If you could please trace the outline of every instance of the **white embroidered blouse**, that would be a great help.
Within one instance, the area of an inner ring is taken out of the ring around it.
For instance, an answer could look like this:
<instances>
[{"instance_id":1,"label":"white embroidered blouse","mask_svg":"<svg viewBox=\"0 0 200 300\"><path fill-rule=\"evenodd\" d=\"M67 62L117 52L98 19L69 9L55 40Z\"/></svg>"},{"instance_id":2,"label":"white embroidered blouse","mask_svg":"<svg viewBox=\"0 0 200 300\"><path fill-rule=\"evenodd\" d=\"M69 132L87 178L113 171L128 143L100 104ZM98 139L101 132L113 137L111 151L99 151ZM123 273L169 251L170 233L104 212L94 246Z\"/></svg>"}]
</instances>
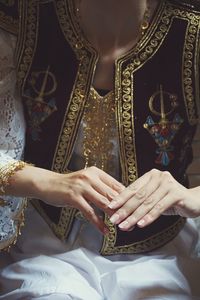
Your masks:
<instances>
[{"instance_id":1,"label":"white embroidered blouse","mask_svg":"<svg viewBox=\"0 0 200 300\"><path fill-rule=\"evenodd\" d=\"M15 37L0 29L0 188L3 189L2 185L3 183L3 177L10 167L11 166L14 171L14 166L22 159L25 140L25 124L22 104L17 93L16 84L16 78L14 58L14 52L16 41ZM0 195L0 250L6 248L16 240L22 221L23 215L22 211L25 203L25 199L10 196Z\"/></svg>"}]
</instances>

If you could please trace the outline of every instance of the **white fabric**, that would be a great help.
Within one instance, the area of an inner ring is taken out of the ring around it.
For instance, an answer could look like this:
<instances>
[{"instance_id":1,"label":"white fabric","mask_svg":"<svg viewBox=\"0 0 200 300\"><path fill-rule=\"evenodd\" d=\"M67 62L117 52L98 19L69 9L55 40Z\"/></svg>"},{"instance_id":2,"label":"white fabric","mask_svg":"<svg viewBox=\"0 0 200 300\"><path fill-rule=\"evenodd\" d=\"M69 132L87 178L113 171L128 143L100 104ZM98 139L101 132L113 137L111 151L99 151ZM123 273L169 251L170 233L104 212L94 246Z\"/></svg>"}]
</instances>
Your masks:
<instances>
[{"instance_id":1,"label":"white fabric","mask_svg":"<svg viewBox=\"0 0 200 300\"><path fill-rule=\"evenodd\" d=\"M25 139L25 123L24 121L22 104L16 92L16 75L14 61L15 38L2 30L0 30L0 169L5 167L9 163L22 159ZM17 218L23 207L25 199L16 197L0 196L5 200L7 205L4 207L0 207L0 249L8 245L16 235L18 224Z\"/></svg>"},{"instance_id":2,"label":"white fabric","mask_svg":"<svg viewBox=\"0 0 200 300\"><path fill-rule=\"evenodd\" d=\"M105 257L99 255L102 237L92 225L78 219L67 243L62 242L56 238L50 229L34 208L29 207L26 216L26 225L15 249L11 250L11 255L1 254L0 260L3 265L7 258L12 263L1 271L0 276L1 295L0 299L7 300L53 299L57 300L61 299L124 300L162 299L173 300L183 300L200 299L200 260L194 252L198 238L197 232L191 219L180 234L172 241L160 249L141 255L117 255Z\"/></svg>"}]
</instances>

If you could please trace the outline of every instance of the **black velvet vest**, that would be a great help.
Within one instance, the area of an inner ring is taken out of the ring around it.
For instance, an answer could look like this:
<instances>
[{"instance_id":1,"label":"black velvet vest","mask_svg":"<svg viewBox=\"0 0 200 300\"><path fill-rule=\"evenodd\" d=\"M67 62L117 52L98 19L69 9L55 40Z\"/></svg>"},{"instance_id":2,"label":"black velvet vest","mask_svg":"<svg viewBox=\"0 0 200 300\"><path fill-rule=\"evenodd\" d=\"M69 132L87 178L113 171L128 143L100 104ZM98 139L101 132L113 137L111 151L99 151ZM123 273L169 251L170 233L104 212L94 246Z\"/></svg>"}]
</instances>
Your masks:
<instances>
[{"instance_id":1,"label":"black velvet vest","mask_svg":"<svg viewBox=\"0 0 200 300\"><path fill-rule=\"evenodd\" d=\"M192 159L191 143L195 131L197 120L197 101L199 101L198 63L199 57L199 29L200 15L195 7L185 5L173 4L177 1L161 1L147 32L131 51L115 62L115 81L116 115L119 138L119 147L121 171L121 180L126 186L133 182L140 176L153 168L169 171L180 183L186 185L185 171ZM77 134L93 78L98 55L81 34L75 15L72 0L50 1L16 1L13 5L1 5L2 12L9 17L9 12L13 17L13 23L0 21L1 27L17 35L18 39L16 54L18 82L24 105L27 124L27 130L25 154L25 160L38 166L62 173L69 171L69 166ZM161 246L175 237L184 224L185 219L178 216L163 216L146 228L142 229L136 228L130 232L122 232L110 223L109 218L105 215L105 221L110 229L110 234L105 237L100 252L104 255L123 253L139 253L149 251ZM77 212L74 208L57 208L34 199L33 203L37 203L36 207L58 237L65 240L70 233Z\"/></svg>"}]
</instances>

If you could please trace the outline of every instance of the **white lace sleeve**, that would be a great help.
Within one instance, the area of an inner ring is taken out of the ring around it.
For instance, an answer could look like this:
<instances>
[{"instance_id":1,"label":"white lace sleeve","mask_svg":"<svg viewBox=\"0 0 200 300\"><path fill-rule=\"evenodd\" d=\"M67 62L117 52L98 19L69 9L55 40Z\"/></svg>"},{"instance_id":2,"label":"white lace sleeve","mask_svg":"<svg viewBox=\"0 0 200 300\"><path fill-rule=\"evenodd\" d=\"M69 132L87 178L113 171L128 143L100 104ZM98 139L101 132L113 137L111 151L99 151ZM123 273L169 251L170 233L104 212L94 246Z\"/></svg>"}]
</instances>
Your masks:
<instances>
[{"instance_id":1,"label":"white lace sleeve","mask_svg":"<svg viewBox=\"0 0 200 300\"><path fill-rule=\"evenodd\" d=\"M14 64L15 37L0 29L0 191L2 192L5 186L5 181L19 168L23 153L25 138L25 122L24 120L22 104L16 90L16 74ZM18 235L20 227L23 221L23 210L25 203L25 199L2 195L0 198L0 250L6 248L14 242Z\"/></svg>"}]
</instances>

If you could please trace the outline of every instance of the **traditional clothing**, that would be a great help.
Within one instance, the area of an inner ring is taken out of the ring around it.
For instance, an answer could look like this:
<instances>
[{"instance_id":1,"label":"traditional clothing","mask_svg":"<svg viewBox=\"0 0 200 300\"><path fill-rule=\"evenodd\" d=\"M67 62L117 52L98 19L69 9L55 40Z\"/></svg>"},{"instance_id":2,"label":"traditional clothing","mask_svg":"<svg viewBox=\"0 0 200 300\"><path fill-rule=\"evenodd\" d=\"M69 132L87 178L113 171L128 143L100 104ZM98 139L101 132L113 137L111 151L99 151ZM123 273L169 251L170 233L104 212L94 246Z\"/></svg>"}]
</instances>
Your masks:
<instances>
[{"instance_id":1,"label":"traditional clothing","mask_svg":"<svg viewBox=\"0 0 200 300\"><path fill-rule=\"evenodd\" d=\"M115 90L102 95L92 87L93 78L99 55L84 37L77 21L73 0L57 1L13 1L1 5L0 25L7 33L1 31L2 46L9 49L13 33L18 37L15 48L16 74L22 102L9 96L9 102L19 105L15 115L21 125L20 133L11 134L15 137L24 133L23 108L26 121L26 144L23 159L40 167L63 173L74 171L95 164L113 176L127 186L152 168L169 171L177 181L187 186L186 170L192 159L191 145L198 119L197 106L199 99L199 67L200 13L195 5L186 5L163 0L158 6L148 29L133 49L115 62ZM200 262L191 256L197 241L197 234L193 225L180 216L162 216L151 225L143 229L136 228L130 232L123 232L111 223L105 214L104 219L110 230L109 234L103 237L82 216L79 211L71 207L57 208L35 199L31 199L35 209L30 205L26 212L26 224L22 236L10 254L16 263L2 269L0 280L2 284L2 299L54 299L61 299L67 295L68 299L151 299L194 299L200 295L196 273L200 274ZM3 243L8 244L15 237L20 223L16 218L16 209L9 209L6 214L3 206L3 229L6 221L13 231L4 230ZM20 150L9 162L12 170L18 160L22 160L24 140L22 139ZM2 161L1 170L5 177L8 171L8 163ZM12 121L7 121L6 128L13 127ZM11 67L14 63L14 52L11 53ZM16 201L4 198L9 203ZM25 200L20 199L21 208ZM1 82L6 85L6 77ZM16 81L12 81L12 91Z\"/></svg>"}]
</instances>

